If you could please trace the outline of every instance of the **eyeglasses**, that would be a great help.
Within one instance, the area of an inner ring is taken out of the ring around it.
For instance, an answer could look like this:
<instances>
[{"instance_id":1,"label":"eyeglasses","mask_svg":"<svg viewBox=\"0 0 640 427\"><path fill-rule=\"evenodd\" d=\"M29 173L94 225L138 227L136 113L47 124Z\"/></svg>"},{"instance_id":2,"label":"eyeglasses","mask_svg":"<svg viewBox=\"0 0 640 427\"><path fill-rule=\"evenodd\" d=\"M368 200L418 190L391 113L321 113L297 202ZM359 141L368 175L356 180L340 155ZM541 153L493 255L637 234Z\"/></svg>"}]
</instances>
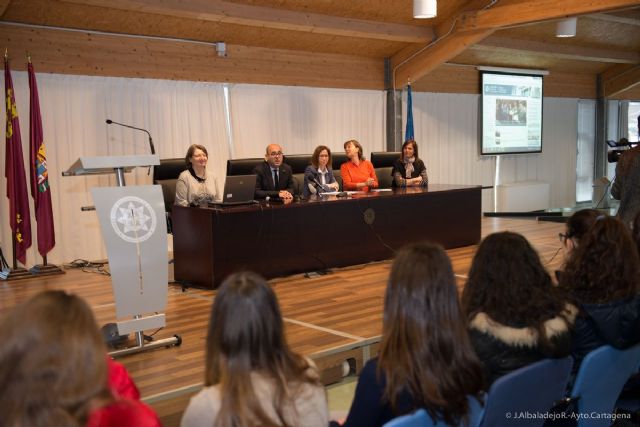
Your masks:
<instances>
[{"instance_id":1,"label":"eyeglasses","mask_svg":"<svg viewBox=\"0 0 640 427\"><path fill-rule=\"evenodd\" d=\"M280 151L278 152L271 152L268 154L272 157L284 156L282 155L284 154Z\"/></svg>"},{"instance_id":2,"label":"eyeglasses","mask_svg":"<svg viewBox=\"0 0 640 427\"><path fill-rule=\"evenodd\" d=\"M562 233L558 233L558 237L560 242L564 244L570 237L568 234Z\"/></svg>"}]
</instances>

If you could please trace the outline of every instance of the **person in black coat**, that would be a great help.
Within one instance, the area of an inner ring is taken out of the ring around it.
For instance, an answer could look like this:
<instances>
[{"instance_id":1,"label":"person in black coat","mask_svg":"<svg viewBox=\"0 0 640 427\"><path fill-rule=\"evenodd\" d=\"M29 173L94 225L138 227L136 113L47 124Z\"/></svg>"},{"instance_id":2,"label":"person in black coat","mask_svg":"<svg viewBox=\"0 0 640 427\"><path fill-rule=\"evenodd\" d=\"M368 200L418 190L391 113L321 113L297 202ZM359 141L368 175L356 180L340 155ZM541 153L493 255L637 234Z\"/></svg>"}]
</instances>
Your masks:
<instances>
[{"instance_id":1,"label":"person in black coat","mask_svg":"<svg viewBox=\"0 0 640 427\"><path fill-rule=\"evenodd\" d=\"M403 143L401 158L395 161L392 172L393 180L393 186L398 187L425 186L429 183L426 169L424 162L418 156L418 146L414 140L408 140Z\"/></svg>"},{"instance_id":2,"label":"person in black coat","mask_svg":"<svg viewBox=\"0 0 640 427\"><path fill-rule=\"evenodd\" d=\"M274 198L278 197L290 201L295 193L295 188L292 171L291 167L283 162L283 152L281 147L277 144L271 144L266 147L265 161L254 168L253 173L257 175L255 195L256 199Z\"/></svg>"},{"instance_id":3,"label":"person in black coat","mask_svg":"<svg viewBox=\"0 0 640 427\"><path fill-rule=\"evenodd\" d=\"M546 358L559 358L568 356L570 352L570 328L577 312L576 307L568 303L558 288L554 286L537 253L522 235L510 232L489 234L481 243L473 259L468 279L462 295L462 304L469 323L469 331L472 344L484 367L486 381L490 385L498 378L512 371Z\"/></svg>"},{"instance_id":4,"label":"person in black coat","mask_svg":"<svg viewBox=\"0 0 640 427\"><path fill-rule=\"evenodd\" d=\"M574 373L578 370L583 359L589 352L603 345L610 345L616 348L624 349L640 342L640 261L637 248L626 227L617 219L609 217L598 219L572 254L561 277L560 286L565 289L580 309L572 335L572 353L574 357Z\"/></svg>"}]
</instances>

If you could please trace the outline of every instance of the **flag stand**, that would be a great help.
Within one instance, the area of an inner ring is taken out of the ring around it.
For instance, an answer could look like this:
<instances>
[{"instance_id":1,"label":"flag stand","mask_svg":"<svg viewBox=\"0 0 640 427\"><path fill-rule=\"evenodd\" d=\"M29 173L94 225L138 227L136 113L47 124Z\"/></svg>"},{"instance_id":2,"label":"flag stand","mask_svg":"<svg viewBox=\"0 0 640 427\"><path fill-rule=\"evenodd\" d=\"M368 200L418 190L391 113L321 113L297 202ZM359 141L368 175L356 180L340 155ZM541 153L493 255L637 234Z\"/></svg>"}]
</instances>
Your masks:
<instances>
[{"instance_id":1,"label":"flag stand","mask_svg":"<svg viewBox=\"0 0 640 427\"><path fill-rule=\"evenodd\" d=\"M41 264L34 265L29 271L32 275L37 276L52 275L65 274L65 271L58 266L54 264L48 264L46 254L42 257L44 262Z\"/></svg>"},{"instance_id":2,"label":"flag stand","mask_svg":"<svg viewBox=\"0 0 640 427\"><path fill-rule=\"evenodd\" d=\"M12 235L12 243L13 257L12 268L9 267L1 252L0 253L2 266L2 270L0 273L0 279L9 281L10 280L16 280L30 278L34 276L27 269L22 267L18 267L17 263L16 252L16 238L15 231Z\"/></svg>"}]
</instances>

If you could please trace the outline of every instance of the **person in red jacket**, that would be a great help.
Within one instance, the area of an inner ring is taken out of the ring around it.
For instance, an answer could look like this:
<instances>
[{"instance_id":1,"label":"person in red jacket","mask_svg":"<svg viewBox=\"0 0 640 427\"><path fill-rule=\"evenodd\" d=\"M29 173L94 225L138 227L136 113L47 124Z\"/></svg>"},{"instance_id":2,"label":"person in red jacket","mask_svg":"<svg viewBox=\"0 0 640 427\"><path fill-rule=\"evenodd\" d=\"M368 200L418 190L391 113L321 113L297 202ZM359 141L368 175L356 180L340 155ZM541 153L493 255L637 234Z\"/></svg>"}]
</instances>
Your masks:
<instances>
[{"instance_id":1,"label":"person in red jacket","mask_svg":"<svg viewBox=\"0 0 640 427\"><path fill-rule=\"evenodd\" d=\"M85 301L79 297L62 291L45 291L13 308L0 323L0 410L3 426L14 427L28 426L93 427L129 426L144 427L157 427L161 425L156 414L148 407L138 400L139 392L122 366L114 362L107 362L106 349L92 311Z\"/></svg>"},{"instance_id":2,"label":"person in red jacket","mask_svg":"<svg viewBox=\"0 0 640 427\"><path fill-rule=\"evenodd\" d=\"M363 153L363 149L360 143L355 140L349 140L344 143L344 147L346 155L349 160L341 165L340 169L343 182L343 189L346 191L352 190L368 191L372 188L377 188L379 185L377 177L372 163L364 158Z\"/></svg>"}]
</instances>

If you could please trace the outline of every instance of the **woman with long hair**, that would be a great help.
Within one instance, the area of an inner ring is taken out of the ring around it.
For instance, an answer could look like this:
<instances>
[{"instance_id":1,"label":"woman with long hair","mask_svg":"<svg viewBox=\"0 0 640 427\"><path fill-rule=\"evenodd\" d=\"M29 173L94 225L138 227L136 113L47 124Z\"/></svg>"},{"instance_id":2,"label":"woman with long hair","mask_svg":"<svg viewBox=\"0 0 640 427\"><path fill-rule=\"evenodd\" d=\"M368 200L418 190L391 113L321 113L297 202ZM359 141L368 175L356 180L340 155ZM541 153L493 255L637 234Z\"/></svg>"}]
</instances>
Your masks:
<instances>
[{"instance_id":1,"label":"woman with long hair","mask_svg":"<svg viewBox=\"0 0 640 427\"><path fill-rule=\"evenodd\" d=\"M574 367L576 371L586 354L597 347L607 344L619 348L626 348L640 342L640 261L637 248L626 227L616 218L602 218L595 223L581 243L573 252L561 277L560 286L567 291L570 297L580 307L580 313L577 317L572 340L572 351L575 360Z\"/></svg>"},{"instance_id":2,"label":"woman with long hair","mask_svg":"<svg viewBox=\"0 0 640 427\"><path fill-rule=\"evenodd\" d=\"M459 306L457 290L451 264L446 252L438 245L427 243L418 243L406 247L399 251L393 263L385 295L382 339L378 357L367 362L360 375L353 402L344 426L380 426L394 417L409 413L418 408L425 408L434 420L442 420L452 425L465 420L469 410L467 396L479 397L483 386L481 366L470 344L464 319Z\"/></svg>"},{"instance_id":3,"label":"woman with long hair","mask_svg":"<svg viewBox=\"0 0 640 427\"><path fill-rule=\"evenodd\" d=\"M490 384L507 373L545 358L567 356L570 352L570 326L575 318L576 308L568 303L559 289L554 286L537 253L522 235L511 232L489 234L481 243L473 259L468 279L462 295L462 304L468 320L471 340L477 354L484 366L486 380Z\"/></svg>"},{"instance_id":4,"label":"woman with long hair","mask_svg":"<svg viewBox=\"0 0 640 427\"><path fill-rule=\"evenodd\" d=\"M263 278L254 273L243 272L230 275L218 289L211 312L206 347L205 388L191 399L182 419L181 427L189 427L312 426L326 426L328 422L328 412L325 391L319 380L319 374L311 361L291 351L284 338L283 321L275 294Z\"/></svg>"},{"instance_id":5,"label":"woman with long hair","mask_svg":"<svg viewBox=\"0 0 640 427\"><path fill-rule=\"evenodd\" d=\"M423 161L418 156L418 148L417 143L413 140L408 140L403 143L402 148L401 156L394 164L392 172L394 186L399 187L424 186L428 185L428 180L427 171Z\"/></svg>"},{"instance_id":6,"label":"woman with long hair","mask_svg":"<svg viewBox=\"0 0 640 427\"><path fill-rule=\"evenodd\" d=\"M319 145L313 152L311 160L311 165L307 166L304 172L303 196L307 198L312 194L320 194L325 192L338 191L339 185L334 176L332 168L332 161L331 150L326 145Z\"/></svg>"},{"instance_id":7,"label":"woman with long hair","mask_svg":"<svg viewBox=\"0 0 640 427\"><path fill-rule=\"evenodd\" d=\"M80 297L60 291L44 291L12 309L0 323L0 415L3 427L33 427L46 426L69 427L99 427L127 425L145 427L156 427L161 425L154 412L139 401L126 399L110 388L106 349L90 308Z\"/></svg>"}]
</instances>

